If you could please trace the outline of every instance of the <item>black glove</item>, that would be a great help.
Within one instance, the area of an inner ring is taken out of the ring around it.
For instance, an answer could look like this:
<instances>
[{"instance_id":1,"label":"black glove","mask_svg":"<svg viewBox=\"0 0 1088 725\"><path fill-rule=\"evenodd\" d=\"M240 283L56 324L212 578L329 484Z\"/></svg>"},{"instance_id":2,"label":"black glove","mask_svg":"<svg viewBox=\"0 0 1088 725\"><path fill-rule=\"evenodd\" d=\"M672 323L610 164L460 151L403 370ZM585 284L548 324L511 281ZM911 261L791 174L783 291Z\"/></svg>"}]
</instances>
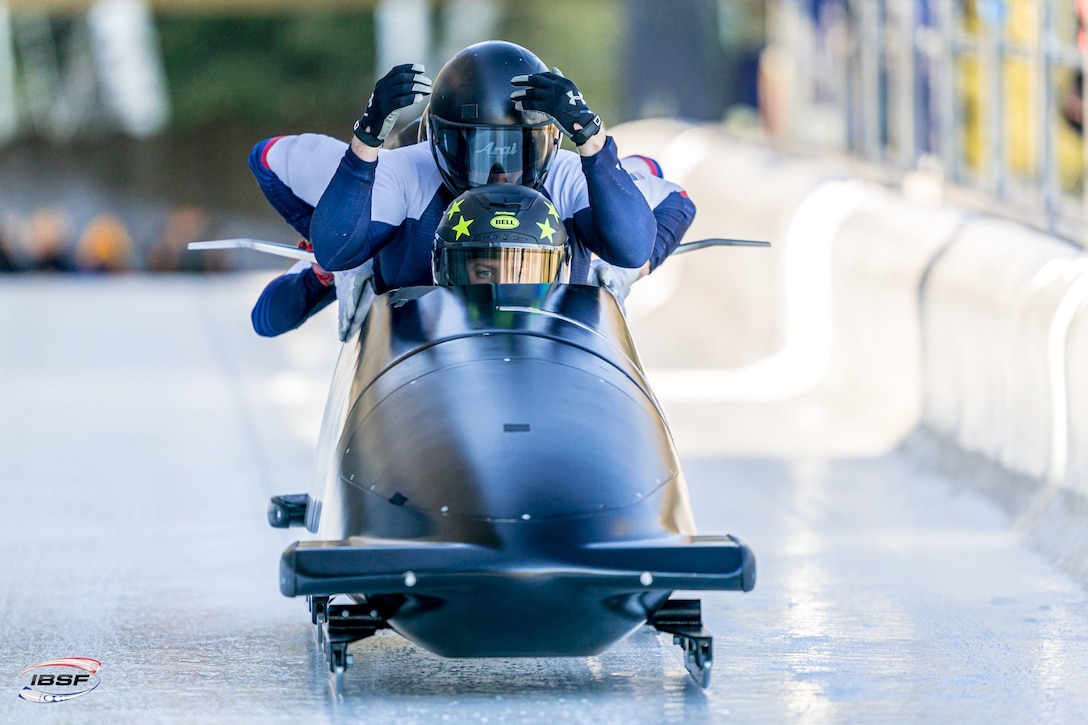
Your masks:
<instances>
[{"instance_id":1,"label":"black glove","mask_svg":"<svg viewBox=\"0 0 1088 725\"><path fill-rule=\"evenodd\" d=\"M363 115L354 125L354 135L363 143L372 147L380 147L392 129L402 108L412 105L431 93L432 81L423 74L424 68L422 64L403 64L395 67L377 82Z\"/></svg>"},{"instance_id":2,"label":"black glove","mask_svg":"<svg viewBox=\"0 0 1088 725\"><path fill-rule=\"evenodd\" d=\"M510 95L519 111L529 110L542 112L551 117L563 133L572 139L577 146L581 146L601 129L601 119L589 109L576 85L557 70L547 72L516 76L511 79L511 85L523 87Z\"/></svg>"}]
</instances>

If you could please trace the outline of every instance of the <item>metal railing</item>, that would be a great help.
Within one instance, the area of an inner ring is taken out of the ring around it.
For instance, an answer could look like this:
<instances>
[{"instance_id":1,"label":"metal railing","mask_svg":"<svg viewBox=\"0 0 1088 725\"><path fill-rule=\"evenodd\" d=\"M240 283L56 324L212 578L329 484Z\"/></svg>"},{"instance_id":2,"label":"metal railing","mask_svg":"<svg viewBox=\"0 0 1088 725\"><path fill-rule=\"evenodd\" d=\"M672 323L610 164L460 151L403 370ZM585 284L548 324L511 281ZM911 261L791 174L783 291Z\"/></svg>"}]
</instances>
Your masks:
<instances>
[{"instance_id":1,"label":"metal railing","mask_svg":"<svg viewBox=\"0 0 1088 725\"><path fill-rule=\"evenodd\" d=\"M844 153L867 162L867 167L889 182L921 174L937 179L946 197L1017 219L1081 245L1088 245L1088 191L1084 180L1088 149L1082 136L1060 116L1059 106L1085 63L1084 49L1079 48L1075 0L773 0L769 6L769 32L780 62L772 87L771 130L779 140L801 150Z\"/></svg>"}]
</instances>

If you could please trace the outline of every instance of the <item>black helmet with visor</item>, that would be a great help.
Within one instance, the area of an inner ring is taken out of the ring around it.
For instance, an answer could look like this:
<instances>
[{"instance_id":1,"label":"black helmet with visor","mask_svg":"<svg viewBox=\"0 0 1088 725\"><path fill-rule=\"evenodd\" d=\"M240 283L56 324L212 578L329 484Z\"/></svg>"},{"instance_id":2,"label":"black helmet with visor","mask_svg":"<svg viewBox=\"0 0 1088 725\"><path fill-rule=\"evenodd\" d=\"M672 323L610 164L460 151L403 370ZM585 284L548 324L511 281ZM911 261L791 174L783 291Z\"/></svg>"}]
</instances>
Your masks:
<instances>
[{"instance_id":1,"label":"black helmet with visor","mask_svg":"<svg viewBox=\"0 0 1088 725\"><path fill-rule=\"evenodd\" d=\"M446 210L436 232L432 257L433 280L438 285L500 284L569 282L570 257L566 230L553 205L538 191L514 184L492 184L466 191L456 198Z\"/></svg>"},{"instance_id":2,"label":"black helmet with visor","mask_svg":"<svg viewBox=\"0 0 1088 725\"><path fill-rule=\"evenodd\" d=\"M446 185L456 194L471 188L492 183L514 183L537 189L541 187L561 139L559 130L547 115L537 111L518 111L510 97L514 89L510 82L513 77L547 71L547 67L534 54L522 47L505 41L487 41L470 46L457 54L444 65L435 80L426 115L426 135L430 140L435 160Z\"/></svg>"}]
</instances>

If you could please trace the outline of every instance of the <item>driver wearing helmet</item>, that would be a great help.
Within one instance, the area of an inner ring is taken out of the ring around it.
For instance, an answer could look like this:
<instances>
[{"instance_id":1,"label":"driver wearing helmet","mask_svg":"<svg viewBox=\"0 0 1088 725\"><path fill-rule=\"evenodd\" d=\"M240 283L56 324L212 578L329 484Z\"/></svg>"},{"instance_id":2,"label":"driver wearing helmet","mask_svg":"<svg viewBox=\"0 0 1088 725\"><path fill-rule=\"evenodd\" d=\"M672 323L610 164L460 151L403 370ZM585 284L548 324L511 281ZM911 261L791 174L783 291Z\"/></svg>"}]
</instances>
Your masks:
<instances>
[{"instance_id":1,"label":"driver wearing helmet","mask_svg":"<svg viewBox=\"0 0 1088 725\"><path fill-rule=\"evenodd\" d=\"M655 219L643 195L620 166L614 141L603 133L600 118L590 111L577 87L519 45L490 40L462 50L443 67L432 86L419 65L399 65L378 82L349 147L335 139L313 133L262 140L254 149L249 162L268 200L313 246L319 264L326 270L348 270L373 260L374 286L379 293L398 287L431 283L431 244L447 204L467 189L498 182L515 183L540 191L552 203L570 241L571 282L587 282L592 254L619 267L638 268L648 260L655 242ZM429 95L425 142L379 151L401 109ZM560 132L577 144L577 153L559 149Z\"/></svg>"},{"instance_id":2,"label":"driver wearing helmet","mask_svg":"<svg viewBox=\"0 0 1088 725\"><path fill-rule=\"evenodd\" d=\"M570 256L566 233L554 207L541 193L524 186L503 183L486 185L468 190L456 198L448 208L435 234L432 253L432 276L435 285L504 284L569 282Z\"/></svg>"}]
</instances>

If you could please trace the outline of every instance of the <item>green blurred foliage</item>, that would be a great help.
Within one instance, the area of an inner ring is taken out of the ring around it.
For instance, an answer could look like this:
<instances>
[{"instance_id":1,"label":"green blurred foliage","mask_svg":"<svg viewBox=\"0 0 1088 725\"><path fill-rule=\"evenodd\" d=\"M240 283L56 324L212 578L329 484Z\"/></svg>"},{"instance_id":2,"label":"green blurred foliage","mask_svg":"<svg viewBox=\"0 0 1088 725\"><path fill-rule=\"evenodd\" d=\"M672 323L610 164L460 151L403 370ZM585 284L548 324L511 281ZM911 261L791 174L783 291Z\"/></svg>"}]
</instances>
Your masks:
<instances>
[{"instance_id":1,"label":"green blurred foliage","mask_svg":"<svg viewBox=\"0 0 1088 725\"><path fill-rule=\"evenodd\" d=\"M607 124L614 125L623 119L618 118L619 101L618 97L623 20L621 0L549 0L545 2L507 3L500 27L503 39L520 44L532 51L550 67L557 67L577 84L591 107Z\"/></svg>"},{"instance_id":2,"label":"green blurred foliage","mask_svg":"<svg viewBox=\"0 0 1088 725\"><path fill-rule=\"evenodd\" d=\"M373 19L370 11L350 14L300 13L278 16L163 16L157 20L173 107L172 127L177 132L222 131L224 126L241 127L272 133L319 131L340 135L361 112L376 79ZM557 66L577 83L592 106L608 123L618 123L616 93L621 22L619 0L551 0L539 3L511 2L504 4L497 37L527 46L551 66ZM435 34L443 32L436 16Z\"/></svg>"},{"instance_id":3,"label":"green blurred foliage","mask_svg":"<svg viewBox=\"0 0 1088 725\"><path fill-rule=\"evenodd\" d=\"M183 132L209 130L229 125L285 132L339 128L359 114L373 84L373 26L371 14L303 14L275 17L165 17L157 21L173 106L173 128Z\"/></svg>"}]
</instances>

